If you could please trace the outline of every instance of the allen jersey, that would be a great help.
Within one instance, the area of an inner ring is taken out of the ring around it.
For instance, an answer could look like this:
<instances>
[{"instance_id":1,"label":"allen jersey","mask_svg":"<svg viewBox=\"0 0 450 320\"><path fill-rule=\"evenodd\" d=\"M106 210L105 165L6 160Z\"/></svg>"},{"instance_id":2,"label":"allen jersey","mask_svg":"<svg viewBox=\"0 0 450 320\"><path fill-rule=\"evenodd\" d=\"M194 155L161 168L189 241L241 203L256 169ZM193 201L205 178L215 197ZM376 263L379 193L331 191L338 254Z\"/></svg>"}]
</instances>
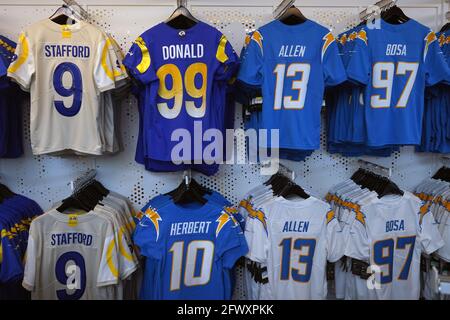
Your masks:
<instances>
[{"instance_id":1,"label":"allen jersey","mask_svg":"<svg viewBox=\"0 0 450 320\"><path fill-rule=\"evenodd\" d=\"M131 265L129 270L119 270L118 247L112 224L108 219L92 211L82 215L72 215L60 213L54 209L33 220L30 228L23 285L27 290L31 291L32 299L45 300L113 299L115 297L114 286L121 279L125 279L136 267Z\"/></svg>"},{"instance_id":2,"label":"allen jersey","mask_svg":"<svg viewBox=\"0 0 450 320\"><path fill-rule=\"evenodd\" d=\"M72 151L76 153L100 155L104 149L101 136L103 128L100 121L100 93L114 88L116 79L121 77L116 55L109 39L101 30L87 23L80 21L73 25L60 25L49 19L45 19L30 26L21 33L16 50L15 60L8 69L8 75L19 84L22 88L31 93L31 118L30 125L32 150L34 154L45 154Z\"/></svg>"},{"instance_id":3,"label":"allen jersey","mask_svg":"<svg viewBox=\"0 0 450 320\"><path fill-rule=\"evenodd\" d=\"M164 23L160 23L142 34L133 44L123 62L132 76L144 85L150 87L142 115L143 119L144 157L162 161L172 161L172 151L186 133L190 135L191 141L187 143L191 149L191 154L184 154L180 159L189 161L202 159L203 147L207 146L201 139L204 132L209 129L215 129L222 130L224 125L224 112L222 108L224 95L216 96L214 82L219 81L228 81L237 69L238 58L227 38L216 29L200 21L196 25L186 30L177 30ZM194 123L196 123L196 133L194 133Z\"/></svg>"},{"instance_id":4,"label":"allen jersey","mask_svg":"<svg viewBox=\"0 0 450 320\"><path fill-rule=\"evenodd\" d=\"M263 204L256 210L251 210L248 214L245 235L249 248L248 258L267 267L268 277L268 288L262 288L261 299L279 299L283 300L310 299L327 299L327 288L326 269L327 261L334 262L339 260L343 255L344 243L340 226L328 204L313 197L304 200L296 201L287 200L281 197L277 197Z\"/></svg>"},{"instance_id":5,"label":"allen jersey","mask_svg":"<svg viewBox=\"0 0 450 320\"><path fill-rule=\"evenodd\" d=\"M208 201L205 205L184 207L169 201L158 208L147 208L145 215L138 224L134 235L134 242L140 249L140 253L147 257L147 261L153 264L150 269L146 269L143 286L151 286L146 292L153 292L151 295L153 299L195 300L209 299L218 300L231 299L231 282L230 273L237 260L249 251L242 231L236 220L226 211L224 207L213 201ZM152 273L156 272L157 277Z\"/></svg>"},{"instance_id":6,"label":"allen jersey","mask_svg":"<svg viewBox=\"0 0 450 320\"><path fill-rule=\"evenodd\" d=\"M404 196L388 195L362 206L356 214L356 218L350 228L350 238L346 243L345 256L365 261L371 265L372 277L367 281L368 295L380 300L405 299L419 299L420 293L420 258L422 252L430 254L441 248L444 244L433 216L429 209L429 204L423 204L420 199L408 192L404 192Z\"/></svg>"},{"instance_id":7,"label":"allen jersey","mask_svg":"<svg viewBox=\"0 0 450 320\"><path fill-rule=\"evenodd\" d=\"M253 33L251 40L245 50L238 76L239 80L251 86L261 86L263 95L263 107L259 129L279 129L279 147L288 149L301 150L311 150L318 149L320 145L320 116L325 86L334 86L346 80L346 75L335 38L328 29L310 20L298 25L286 25L276 19Z\"/></svg>"},{"instance_id":8,"label":"allen jersey","mask_svg":"<svg viewBox=\"0 0 450 320\"><path fill-rule=\"evenodd\" d=\"M404 23L396 25L390 24L380 18L380 28L370 28L366 26L359 31L354 43L353 52L348 62L347 73L349 78L366 86L365 91L365 115L367 139L367 145L377 147L391 145L417 145L421 143L422 122L424 110L425 92L425 86L431 86L449 78L450 70L445 60L435 33L428 28L412 19Z\"/></svg>"}]
</instances>

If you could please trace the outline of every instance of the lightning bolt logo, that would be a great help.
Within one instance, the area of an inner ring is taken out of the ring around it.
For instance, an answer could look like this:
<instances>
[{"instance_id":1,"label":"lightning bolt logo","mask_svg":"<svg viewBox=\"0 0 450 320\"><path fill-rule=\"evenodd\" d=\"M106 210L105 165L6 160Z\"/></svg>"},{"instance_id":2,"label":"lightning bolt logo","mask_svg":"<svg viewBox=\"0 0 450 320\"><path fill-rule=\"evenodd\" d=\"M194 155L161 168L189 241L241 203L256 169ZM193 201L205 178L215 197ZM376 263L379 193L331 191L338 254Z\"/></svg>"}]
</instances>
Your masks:
<instances>
[{"instance_id":1,"label":"lightning bolt logo","mask_svg":"<svg viewBox=\"0 0 450 320\"><path fill-rule=\"evenodd\" d=\"M429 203L425 203L427 204L422 205L420 209L420 214L419 223L421 226L423 218L429 211L429 207L430 205Z\"/></svg>"},{"instance_id":2,"label":"lightning bolt logo","mask_svg":"<svg viewBox=\"0 0 450 320\"><path fill-rule=\"evenodd\" d=\"M251 206L248 211L250 219L251 218L256 219L262 223L267 233L267 224L265 214L260 210L254 210Z\"/></svg>"},{"instance_id":3,"label":"lightning bolt logo","mask_svg":"<svg viewBox=\"0 0 450 320\"><path fill-rule=\"evenodd\" d=\"M361 40L367 45L368 43L368 39L367 34L365 30L360 30L358 33L357 38Z\"/></svg>"},{"instance_id":4,"label":"lightning bolt logo","mask_svg":"<svg viewBox=\"0 0 450 320\"><path fill-rule=\"evenodd\" d=\"M332 33L330 32L323 37L324 43L323 47L322 48L322 61L323 59L324 55L329 46L335 41L335 39Z\"/></svg>"},{"instance_id":5,"label":"lightning bolt logo","mask_svg":"<svg viewBox=\"0 0 450 320\"><path fill-rule=\"evenodd\" d=\"M428 51L430 44L437 40L436 34L434 32L430 31L427 36L426 36L424 40L425 40L424 58L424 62L425 61Z\"/></svg>"},{"instance_id":6,"label":"lightning bolt logo","mask_svg":"<svg viewBox=\"0 0 450 320\"><path fill-rule=\"evenodd\" d=\"M216 220L218 223L216 230L216 238L220 232L225 225L230 219L230 215L228 213L224 212L224 214L223 212L217 220Z\"/></svg>"},{"instance_id":7,"label":"lightning bolt logo","mask_svg":"<svg viewBox=\"0 0 450 320\"><path fill-rule=\"evenodd\" d=\"M327 223L327 224L332 221L335 217L335 214L333 210L329 210L331 211L328 211L326 215Z\"/></svg>"},{"instance_id":8,"label":"lightning bolt logo","mask_svg":"<svg viewBox=\"0 0 450 320\"><path fill-rule=\"evenodd\" d=\"M252 40L254 40L259 46L262 52L263 49L263 45L262 42L263 38L261 34L260 35L259 31L255 31L252 36Z\"/></svg>"},{"instance_id":9,"label":"lightning bolt logo","mask_svg":"<svg viewBox=\"0 0 450 320\"><path fill-rule=\"evenodd\" d=\"M145 214L151 221L155 227L157 235L156 240L160 239L159 238L159 222L157 221L162 221L161 217L160 216L156 211L156 210L150 207L145 211Z\"/></svg>"},{"instance_id":10,"label":"lightning bolt logo","mask_svg":"<svg viewBox=\"0 0 450 320\"><path fill-rule=\"evenodd\" d=\"M441 47L445 44L446 40L446 38L444 34L441 34L439 38L439 44Z\"/></svg>"},{"instance_id":11,"label":"lightning bolt logo","mask_svg":"<svg viewBox=\"0 0 450 320\"><path fill-rule=\"evenodd\" d=\"M345 45L345 44L347 41L347 34L343 34L340 39L340 43L343 45Z\"/></svg>"}]
</instances>

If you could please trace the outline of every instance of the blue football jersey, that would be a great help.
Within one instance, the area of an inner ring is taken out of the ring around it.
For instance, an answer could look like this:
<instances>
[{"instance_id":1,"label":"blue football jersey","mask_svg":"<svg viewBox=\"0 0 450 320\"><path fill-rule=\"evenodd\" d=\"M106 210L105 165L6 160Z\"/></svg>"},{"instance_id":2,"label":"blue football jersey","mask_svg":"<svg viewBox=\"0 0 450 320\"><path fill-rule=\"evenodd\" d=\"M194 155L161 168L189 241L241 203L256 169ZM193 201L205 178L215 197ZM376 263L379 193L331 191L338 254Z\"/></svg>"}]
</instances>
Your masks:
<instances>
[{"instance_id":1,"label":"blue football jersey","mask_svg":"<svg viewBox=\"0 0 450 320\"><path fill-rule=\"evenodd\" d=\"M199 207L185 207L177 205L170 201L161 207L153 210L146 210L145 215L138 225L133 238L142 255L150 258L153 264L151 270L160 272L158 278L148 272L150 279L143 278L145 282L152 281L157 292L153 292L152 297L163 299L231 299L230 271L238 259L246 254L248 250L243 233L235 219L224 210L223 206L211 201Z\"/></svg>"},{"instance_id":2,"label":"blue football jersey","mask_svg":"<svg viewBox=\"0 0 450 320\"><path fill-rule=\"evenodd\" d=\"M123 62L134 78L143 84L150 87L148 102L145 106L143 116L144 155L152 159L166 161L172 160L171 155L173 149L183 137L175 136L176 141L172 141L172 134L182 133L176 129L183 129L183 133L189 133L191 137L191 154L182 154L182 160L201 160L202 150L198 145L205 147L208 143L202 141L202 136L194 136L194 124L201 125L202 133L209 129L223 129L224 118L220 116L221 112L216 109L213 85L215 81L227 81L236 71L238 58L231 45L223 34L213 27L199 21L196 25L186 30L177 30L164 23L159 24L143 33L135 42L130 49Z\"/></svg>"},{"instance_id":3,"label":"blue football jersey","mask_svg":"<svg viewBox=\"0 0 450 320\"><path fill-rule=\"evenodd\" d=\"M424 109L424 96L425 86L431 86L437 83L448 79L450 71L438 43L435 32L412 19L402 24L392 25L380 19L380 28L370 28L366 26L359 31L357 38L354 42L353 52L347 67L347 73L349 78L366 86L364 97L367 140L368 146L405 145L416 145L421 143L422 121Z\"/></svg>"},{"instance_id":4,"label":"blue football jersey","mask_svg":"<svg viewBox=\"0 0 450 320\"><path fill-rule=\"evenodd\" d=\"M279 148L306 150L318 149L320 145L320 116L325 86L331 86L336 85L346 80L346 75L335 39L328 29L310 20L298 25L288 25L276 20L265 25L253 33L252 38L245 52L238 75L238 80L250 85L262 87L263 97L263 107L259 129L279 129Z\"/></svg>"}]
</instances>

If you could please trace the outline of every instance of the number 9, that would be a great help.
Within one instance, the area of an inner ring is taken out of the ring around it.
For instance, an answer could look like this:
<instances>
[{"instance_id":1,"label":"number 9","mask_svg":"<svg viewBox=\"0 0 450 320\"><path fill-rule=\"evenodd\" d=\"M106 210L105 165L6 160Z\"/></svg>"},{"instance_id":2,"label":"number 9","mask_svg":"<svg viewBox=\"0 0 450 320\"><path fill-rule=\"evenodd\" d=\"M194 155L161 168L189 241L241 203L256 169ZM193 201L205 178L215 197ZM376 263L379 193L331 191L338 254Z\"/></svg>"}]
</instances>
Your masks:
<instances>
[{"instance_id":1,"label":"number 9","mask_svg":"<svg viewBox=\"0 0 450 320\"><path fill-rule=\"evenodd\" d=\"M65 62L58 65L55 70L53 77L53 85L55 90L60 96L64 97L68 97L73 96L72 107L67 108L62 100L55 100L54 103L56 110L62 115L68 117L72 117L78 114L81 108L82 102L82 76L79 68L74 64L69 62ZM65 88L62 81L63 77L66 72L70 73L72 77L72 83L70 88Z\"/></svg>"}]
</instances>

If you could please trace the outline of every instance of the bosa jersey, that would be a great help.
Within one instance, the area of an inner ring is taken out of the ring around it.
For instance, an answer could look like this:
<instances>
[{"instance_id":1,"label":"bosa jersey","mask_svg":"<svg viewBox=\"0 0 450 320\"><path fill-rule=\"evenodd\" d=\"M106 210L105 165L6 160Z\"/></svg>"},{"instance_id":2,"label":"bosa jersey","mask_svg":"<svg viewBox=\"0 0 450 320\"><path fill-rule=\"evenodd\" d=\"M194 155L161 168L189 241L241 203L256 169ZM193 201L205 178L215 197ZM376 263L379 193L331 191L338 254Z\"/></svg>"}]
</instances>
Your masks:
<instances>
[{"instance_id":1,"label":"bosa jersey","mask_svg":"<svg viewBox=\"0 0 450 320\"><path fill-rule=\"evenodd\" d=\"M433 216L429 211L429 204L424 205L417 197L406 191L403 196L386 196L361 207L350 229L350 239L346 242L345 255L350 257L368 262L372 266L372 270L375 274L375 281L380 287L373 286L369 291L369 295L375 295L376 299L386 300L397 299L419 299L420 291L420 257L422 252L430 254L442 247L444 243L441 237Z\"/></svg>"},{"instance_id":2,"label":"bosa jersey","mask_svg":"<svg viewBox=\"0 0 450 320\"><path fill-rule=\"evenodd\" d=\"M310 20L298 25L286 25L277 20L267 24L253 33L251 40L245 50L238 76L239 80L251 86L261 86L263 95L263 108L260 123L260 129L279 129L280 148L299 150L311 150L318 149L320 144L320 114L325 86L331 86L336 85L346 80L346 76L336 41L330 31L324 27Z\"/></svg>"},{"instance_id":3,"label":"bosa jersey","mask_svg":"<svg viewBox=\"0 0 450 320\"><path fill-rule=\"evenodd\" d=\"M268 290L264 290L261 299L325 299L327 295L326 265L328 261L334 262L342 258L344 246L341 229L338 222L328 204L313 197L300 201L292 201L279 197L261 205L260 210L251 210L247 218L245 235L249 246L249 252L246 258L266 266L269 277Z\"/></svg>"},{"instance_id":4,"label":"bosa jersey","mask_svg":"<svg viewBox=\"0 0 450 320\"><path fill-rule=\"evenodd\" d=\"M380 28L363 27L358 33L353 45L353 52L348 63L347 72L349 78L366 86L364 99L365 103L365 115L367 139L367 145L377 147L391 145L417 145L421 143L422 122L424 110L424 100L425 86L431 86L448 78L450 72L434 32L412 19L402 24L392 25L380 19Z\"/></svg>"},{"instance_id":5,"label":"bosa jersey","mask_svg":"<svg viewBox=\"0 0 450 320\"><path fill-rule=\"evenodd\" d=\"M43 154L63 152L69 150L76 153L100 155L104 147L101 136L103 128L100 121L99 93L115 88L115 79L121 76L116 73L121 71L116 65L117 61L114 49L106 35L96 27L82 21L72 25L62 26L49 19L45 19L30 26L21 33L16 50L15 60L8 69L8 75L19 84L22 88L31 93L31 120L30 125L32 150L34 154Z\"/></svg>"},{"instance_id":6,"label":"bosa jersey","mask_svg":"<svg viewBox=\"0 0 450 320\"><path fill-rule=\"evenodd\" d=\"M33 221L30 228L23 285L27 289L32 293L32 299L59 300L102 299L113 299L115 295L112 285L118 284L119 278L125 278L135 269L125 270L119 270L118 251L112 223L105 218L96 213L92 212L77 216L60 213L54 209Z\"/></svg>"},{"instance_id":7,"label":"bosa jersey","mask_svg":"<svg viewBox=\"0 0 450 320\"><path fill-rule=\"evenodd\" d=\"M192 140L190 145L193 152L182 156L180 160L202 160L203 150L198 145L194 148L194 142L201 145L202 141L196 142L193 136L202 134L209 129L222 129L224 125L223 110L218 110L217 104L225 97L214 92L214 82L229 80L237 68L238 58L231 45L223 34L216 29L202 22L198 22L195 26L183 31L177 30L164 23L159 24L145 32L137 39L130 49L123 62L132 76L144 85L150 87L142 115L143 119L144 158L163 161L172 161L172 151L179 142L181 132L176 129L183 129L183 133L190 133ZM171 140L173 132L178 137L176 142Z\"/></svg>"},{"instance_id":8,"label":"bosa jersey","mask_svg":"<svg viewBox=\"0 0 450 320\"><path fill-rule=\"evenodd\" d=\"M159 299L179 299L183 300L198 299L209 299L222 300L231 298L230 283L230 272L238 259L246 254L248 250L243 233L236 220L220 205L211 200L199 207L182 207L170 201L164 204L159 208L147 209L144 216L139 223L134 234L134 242L140 249L140 253L147 257L147 261L151 261L153 270L159 270L156 277L146 270L144 283L153 285L150 291L155 291L154 296Z\"/></svg>"}]
</instances>

